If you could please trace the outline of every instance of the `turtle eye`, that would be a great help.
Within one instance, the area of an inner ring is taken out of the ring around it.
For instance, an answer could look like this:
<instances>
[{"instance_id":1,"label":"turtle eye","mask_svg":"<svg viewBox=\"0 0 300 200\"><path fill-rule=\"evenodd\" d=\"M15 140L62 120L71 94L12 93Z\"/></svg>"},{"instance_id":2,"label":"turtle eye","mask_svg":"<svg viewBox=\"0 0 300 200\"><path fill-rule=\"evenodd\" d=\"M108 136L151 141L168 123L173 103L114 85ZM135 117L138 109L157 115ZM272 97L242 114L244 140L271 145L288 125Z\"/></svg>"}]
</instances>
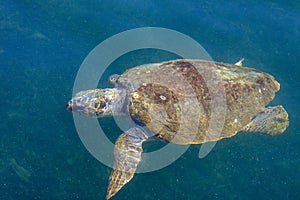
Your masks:
<instances>
[{"instance_id":1,"label":"turtle eye","mask_svg":"<svg viewBox=\"0 0 300 200\"><path fill-rule=\"evenodd\" d=\"M106 103L105 102L101 102L100 104L100 108L104 108L106 105Z\"/></svg>"},{"instance_id":2,"label":"turtle eye","mask_svg":"<svg viewBox=\"0 0 300 200\"><path fill-rule=\"evenodd\" d=\"M94 105L95 108L97 109L101 109L105 108L106 104L105 102L96 102Z\"/></svg>"},{"instance_id":3,"label":"turtle eye","mask_svg":"<svg viewBox=\"0 0 300 200\"><path fill-rule=\"evenodd\" d=\"M96 109L100 107L99 106L100 104L96 102L94 105L94 106Z\"/></svg>"}]
</instances>

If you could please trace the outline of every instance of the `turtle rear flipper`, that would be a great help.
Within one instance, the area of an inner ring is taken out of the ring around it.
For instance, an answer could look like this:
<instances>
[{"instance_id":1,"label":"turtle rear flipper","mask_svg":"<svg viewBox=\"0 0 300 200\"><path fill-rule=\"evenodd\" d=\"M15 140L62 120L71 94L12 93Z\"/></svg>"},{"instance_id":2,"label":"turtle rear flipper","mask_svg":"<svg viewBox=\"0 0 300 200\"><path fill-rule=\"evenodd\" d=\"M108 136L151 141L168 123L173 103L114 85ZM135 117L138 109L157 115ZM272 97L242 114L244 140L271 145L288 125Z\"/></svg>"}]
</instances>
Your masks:
<instances>
[{"instance_id":1,"label":"turtle rear flipper","mask_svg":"<svg viewBox=\"0 0 300 200\"><path fill-rule=\"evenodd\" d=\"M245 126L244 131L249 132L256 132L265 133L273 136L274 135L280 134L284 132L288 126L289 124L288 118L288 114L282 106L276 106L274 107L269 107L267 108L263 111L259 113L254 117L250 123Z\"/></svg>"},{"instance_id":2,"label":"turtle rear flipper","mask_svg":"<svg viewBox=\"0 0 300 200\"><path fill-rule=\"evenodd\" d=\"M141 159L141 155L143 150L142 147L142 143L149 138L144 131L140 128L135 127L130 129L126 132L121 135L117 140L115 145L114 154L115 159L113 169L110 176L108 189L107 191L106 200L110 199L113 196L127 183L132 179L136 170L137 166Z\"/></svg>"}]
</instances>

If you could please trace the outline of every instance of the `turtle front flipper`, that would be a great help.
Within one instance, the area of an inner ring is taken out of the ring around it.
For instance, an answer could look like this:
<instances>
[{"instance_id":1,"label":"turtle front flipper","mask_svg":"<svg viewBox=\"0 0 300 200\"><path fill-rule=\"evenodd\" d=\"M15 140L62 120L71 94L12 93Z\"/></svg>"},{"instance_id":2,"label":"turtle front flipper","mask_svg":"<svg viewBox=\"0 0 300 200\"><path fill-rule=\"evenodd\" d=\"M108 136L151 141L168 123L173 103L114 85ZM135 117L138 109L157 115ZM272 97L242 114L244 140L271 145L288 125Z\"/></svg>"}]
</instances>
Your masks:
<instances>
[{"instance_id":1,"label":"turtle front flipper","mask_svg":"<svg viewBox=\"0 0 300 200\"><path fill-rule=\"evenodd\" d=\"M142 143L149 138L146 133L140 128L135 127L130 129L126 132L120 135L116 142L114 152L115 161L114 162L114 166L110 176L108 188L106 198L108 200L113 196L128 182L132 179L136 170L137 166L141 159L141 155L143 150L142 147Z\"/></svg>"},{"instance_id":2,"label":"turtle front flipper","mask_svg":"<svg viewBox=\"0 0 300 200\"><path fill-rule=\"evenodd\" d=\"M259 113L254 117L250 123L245 126L244 131L251 132L255 132L266 133L270 135L275 135L283 133L289 125L288 114L285 109L281 106L276 106L274 107L269 107L267 108L263 111Z\"/></svg>"}]
</instances>

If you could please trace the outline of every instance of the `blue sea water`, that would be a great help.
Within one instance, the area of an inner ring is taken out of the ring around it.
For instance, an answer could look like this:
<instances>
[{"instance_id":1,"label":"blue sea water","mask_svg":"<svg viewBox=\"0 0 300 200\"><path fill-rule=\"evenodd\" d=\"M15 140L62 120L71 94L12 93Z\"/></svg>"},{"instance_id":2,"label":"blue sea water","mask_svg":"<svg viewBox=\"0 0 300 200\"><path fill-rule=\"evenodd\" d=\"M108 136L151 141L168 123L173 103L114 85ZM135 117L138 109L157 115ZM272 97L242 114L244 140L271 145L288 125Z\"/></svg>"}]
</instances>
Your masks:
<instances>
[{"instance_id":1,"label":"blue sea water","mask_svg":"<svg viewBox=\"0 0 300 200\"><path fill-rule=\"evenodd\" d=\"M289 113L290 125L283 135L272 137L261 134L240 133L234 137L219 141L209 155L203 159L198 159L199 145L193 145L176 162L160 170L148 173L137 174L113 199L179 199L300 199L300 105L300 68L299 64L300 50L300 1L273 1L215 1L177 1L138 1L54 0L48 1L28 0L0 1L0 117L0 199L6 200L37 199L104 199L111 169L99 162L87 151L79 138L74 125L72 114L65 110L66 103L72 95L72 89L77 72L84 59L93 48L106 39L120 32L141 27L161 27L176 30L193 38L203 46L214 60L230 63L234 63L241 57L245 58L244 65L272 74L281 84L281 89L270 105L283 105ZM177 57L175 55L159 50L150 49L136 51L124 55L114 62L98 85L107 86L105 79L112 73L121 73L128 68L145 63L166 61ZM113 118L100 119L102 126L109 130L108 137L114 141L122 132L115 125Z\"/></svg>"}]
</instances>

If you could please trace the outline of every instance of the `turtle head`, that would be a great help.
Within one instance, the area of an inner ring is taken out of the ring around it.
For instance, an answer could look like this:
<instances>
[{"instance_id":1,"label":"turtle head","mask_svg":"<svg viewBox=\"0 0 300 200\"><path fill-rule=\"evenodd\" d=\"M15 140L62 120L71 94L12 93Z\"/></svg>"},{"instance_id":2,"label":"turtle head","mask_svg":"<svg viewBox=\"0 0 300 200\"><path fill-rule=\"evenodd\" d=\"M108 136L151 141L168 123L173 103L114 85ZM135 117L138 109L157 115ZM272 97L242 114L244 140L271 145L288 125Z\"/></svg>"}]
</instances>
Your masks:
<instances>
[{"instance_id":1,"label":"turtle head","mask_svg":"<svg viewBox=\"0 0 300 200\"><path fill-rule=\"evenodd\" d=\"M67 110L70 111L88 116L95 117L101 117L114 115L116 111L115 107L115 103L121 103L118 101L120 98L120 92L116 88L113 88L109 89L100 89L88 90L77 93L67 104Z\"/></svg>"}]
</instances>

